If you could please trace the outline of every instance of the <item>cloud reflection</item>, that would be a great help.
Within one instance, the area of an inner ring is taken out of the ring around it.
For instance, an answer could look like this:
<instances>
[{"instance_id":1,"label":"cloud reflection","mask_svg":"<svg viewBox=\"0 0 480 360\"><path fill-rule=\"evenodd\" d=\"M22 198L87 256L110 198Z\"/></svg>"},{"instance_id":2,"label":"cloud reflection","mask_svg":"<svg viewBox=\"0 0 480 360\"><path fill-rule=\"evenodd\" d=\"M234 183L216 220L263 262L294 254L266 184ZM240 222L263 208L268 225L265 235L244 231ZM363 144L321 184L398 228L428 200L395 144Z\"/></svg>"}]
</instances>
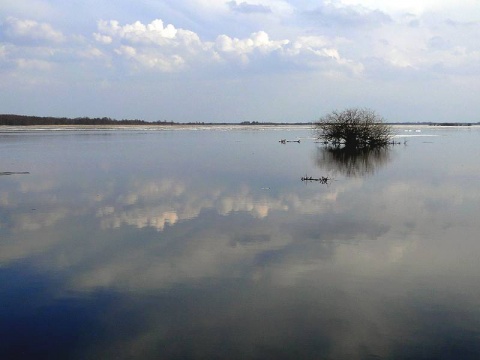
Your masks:
<instances>
[{"instance_id":1,"label":"cloud reflection","mask_svg":"<svg viewBox=\"0 0 480 360\"><path fill-rule=\"evenodd\" d=\"M179 221L196 218L203 209L215 209L217 213L226 216L233 212L246 212L259 219L267 217L271 210L287 211L290 207L284 198L276 199L263 196L258 197L248 188L244 187L232 193L225 189L209 189L204 193L188 187L185 182L165 179L157 183L153 182L142 183L137 180L133 186L133 190L119 196L113 204L105 206L99 209L96 214L101 220L102 228L117 228L123 225L132 225L138 228L153 227L159 231L164 230L166 225L173 225Z\"/></svg>"},{"instance_id":2,"label":"cloud reflection","mask_svg":"<svg viewBox=\"0 0 480 360\"><path fill-rule=\"evenodd\" d=\"M343 257L350 266L363 257L365 262L354 265L367 269L369 264L377 264L377 270L402 262L411 249L417 249L418 234L429 233L441 237L441 232L457 221L455 210L479 198L477 192L458 192L458 188L449 184L433 189L430 184L405 179L377 185L373 194L360 178L337 181L327 187L300 187L266 191L249 187L207 186L184 179L164 178L157 180L135 176L127 183L107 183L103 192L93 188L91 194L82 194L75 203L55 194L60 186L52 179L37 187L19 183L17 190L32 202L41 201L44 212L20 209L21 199L4 192L0 198L3 209L8 209L9 217L0 224L9 237L0 245L3 263L39 255L44 267L61 266L66 269L76 263L76 273L72 275L71 286L85 290L100 287L155 288L212 277L228 277L234 274L247 274L253 279L265 279L289 286L302 278L323 268L325 259L335 259L337 266ZM360 160L335 156L321 149L322 165L357 175L384 165L391 159L389 153L362 156ZM88 221L92 237L102 239L94 246L109 248L120 237L121 246L116 246L101 260L93 261L89 257L88 243L76 242L72 238L82 237L87 228L74 235L50 237L52 228L59 234L67 234L69 226L77 221ZM57 255L58 249L72 247L71 257L62 251L62 261L46 260ZM14 241L14 235L35 231L35 237L27 236L21 241ZM122 239L121 232L139 240L141 245ZM452 226L454 234L468 231L468 226L463 230ZM432 224L437 224L439 231L431 230ZM445 216L446 209L452 209L450 216ZM359 242L365 246L359 254ZM366 240L383 242L374 245ZM463 219L472 219L462 214Z\"/></svg>"}]
</instances>

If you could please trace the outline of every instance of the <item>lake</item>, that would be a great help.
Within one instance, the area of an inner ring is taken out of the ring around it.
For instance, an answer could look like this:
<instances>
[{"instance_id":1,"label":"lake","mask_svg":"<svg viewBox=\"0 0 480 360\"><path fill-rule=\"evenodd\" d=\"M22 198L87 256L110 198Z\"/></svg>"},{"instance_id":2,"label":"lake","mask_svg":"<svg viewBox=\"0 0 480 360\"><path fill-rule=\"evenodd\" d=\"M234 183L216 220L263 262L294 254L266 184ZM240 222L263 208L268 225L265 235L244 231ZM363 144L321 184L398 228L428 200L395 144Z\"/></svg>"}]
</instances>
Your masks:
<instances>
[{"instance_id":1,"label":"lake","mask_svg":"<svg viewBox=\"0 0 480 360\"><path fill-rule=\"evenodd\" d=\"M356 155L329 152L316 142L309 127L220 127L154 130L147 127L112 129L0 129L0 358L42 359L480 359L480 127L395 126L397 144L387 150ZM328 181L301 181L303 177L324 178ZM280 138L298 142L279 143Z\"/></svg>"}]
</instances>

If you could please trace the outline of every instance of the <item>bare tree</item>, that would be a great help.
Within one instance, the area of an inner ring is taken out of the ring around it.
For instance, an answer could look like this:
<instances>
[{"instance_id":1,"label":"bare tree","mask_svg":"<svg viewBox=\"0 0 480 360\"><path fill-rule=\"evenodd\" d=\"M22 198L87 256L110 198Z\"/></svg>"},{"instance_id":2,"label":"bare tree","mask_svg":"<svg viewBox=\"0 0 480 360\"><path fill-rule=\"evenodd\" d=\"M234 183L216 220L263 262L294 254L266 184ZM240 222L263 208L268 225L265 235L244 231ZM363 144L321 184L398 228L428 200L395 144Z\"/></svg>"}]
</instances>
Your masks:
<instances>
[{"instance_id":1,"label":"bare tree","mask_svg":"<svg viewBox=\"0 0 480 360\"><path fill-rule=\"evenodd\" d=\"M386 146L391 142L392 133L391 126L385 123L384 119L372 110L368 109L351 108L341 111L334 111L320 118L314 125L318 138L323 140L327 144L333 147L343 147L351 149L371 149Z\"/></svg>"}]
</instances>

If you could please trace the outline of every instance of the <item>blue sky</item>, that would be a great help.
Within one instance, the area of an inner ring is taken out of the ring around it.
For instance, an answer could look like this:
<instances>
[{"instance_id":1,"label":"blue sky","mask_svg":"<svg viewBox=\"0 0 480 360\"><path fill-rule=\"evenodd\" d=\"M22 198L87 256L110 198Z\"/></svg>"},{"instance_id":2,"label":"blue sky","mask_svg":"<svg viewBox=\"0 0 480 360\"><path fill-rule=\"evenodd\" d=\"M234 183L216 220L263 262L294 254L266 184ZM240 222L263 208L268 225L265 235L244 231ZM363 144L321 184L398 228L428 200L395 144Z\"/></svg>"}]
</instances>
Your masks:
<instances>
[{"instance_id":1,"label":"blue sky","mask_svg":"<svg viewBox=\"0 0 480 360\"><path fill-rule=\"evenodd\" d=\"M122 119L222 122L258 121L313 121L332 110L355 106L372 108L389 121L445 121L480 122L480 41L480 0L326 0L322 1L290 0L115 0L91 0L75 1L53 0L18 0L0 2L0 112L42 116L107 117Z\"/></svg>"}]
</instances>

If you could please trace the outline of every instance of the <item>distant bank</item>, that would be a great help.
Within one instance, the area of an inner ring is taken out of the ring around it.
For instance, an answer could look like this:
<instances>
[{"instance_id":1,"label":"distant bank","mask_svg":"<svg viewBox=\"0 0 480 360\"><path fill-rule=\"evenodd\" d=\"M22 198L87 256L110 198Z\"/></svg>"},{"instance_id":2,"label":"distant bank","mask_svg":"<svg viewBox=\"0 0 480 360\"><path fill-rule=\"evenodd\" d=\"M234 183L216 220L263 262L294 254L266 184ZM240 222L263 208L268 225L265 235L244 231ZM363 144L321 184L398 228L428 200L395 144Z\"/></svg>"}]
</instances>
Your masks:
<instances>
[{"instance_id":1,"label":"distant bank","mask_svg":"<svg viewBox=\"0 0 480 360\"><path fill-rule=\"evenodd\" d=\"M133 125L146 125L150 126L161 125L163 126L168 125L228 125L258 125L262 126L267 125L312 125L313 122L278 122L271 122L245 121L237 123L221 122L223 123L213 122L176 122L163 120L163 121L148 122L148 121L136 119L132 120L122 119L124 120L118 120L106 117L100 118L78 117L80 118L52 117L43 117L23 115L7 114L0 114L0 126L41 126L45 125L66 126L76 125L83 126L111 126L120 125L124 126ZM480 125L480 122L474 123L446 122L399 122L395 123L388 123L394 125L417 125L440 126L465 126Z\"/></svg>"},{"instance_id":2,"label":"distant bank","mask_svg":"<svg viewBox=\"0 0 480 360\"><path fill-rule=\"evenodd\" d=\"M64 125L68 126L75 125L86 126L93 125L91 126L138 125L146 125L150 126L159 125L214 125L309 125L312 123L299 122L285 123L246 121L238 123L198 122L185 122L161 121L150 122L143 120L136 119L132 120L120 120L112 119L107 117L99 118L79 117L81 118L49 117L44 117L8 114L0 114L0 126L28 126L51 125L60 126Z\"/></svg>"}]
</instances>

